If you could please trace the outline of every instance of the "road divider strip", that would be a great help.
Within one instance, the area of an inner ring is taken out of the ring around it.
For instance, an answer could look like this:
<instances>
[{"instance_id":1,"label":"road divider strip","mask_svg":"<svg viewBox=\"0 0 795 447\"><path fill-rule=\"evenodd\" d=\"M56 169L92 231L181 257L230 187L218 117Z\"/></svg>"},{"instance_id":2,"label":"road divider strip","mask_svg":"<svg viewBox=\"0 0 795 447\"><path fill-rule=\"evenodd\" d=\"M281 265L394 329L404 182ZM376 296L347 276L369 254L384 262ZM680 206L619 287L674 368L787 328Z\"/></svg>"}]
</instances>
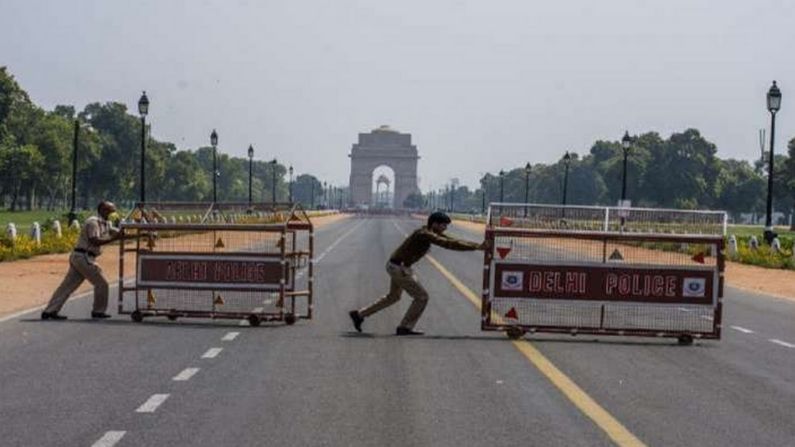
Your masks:
<instances>
[{"instance_id":1,"label":"road divider strip","mask_svg":"<svg viewBox=\"0 0 795 447\"><path fill-rule=\"evenodd\" d=\"M231 341L235 339L240 333L241 332L228 332L228 333L224 335L221 339L223 341Z\"/></svg>"},{"instance_id":2,"label":"road divider strip","mask_svg":"<svg viewBox=\"0 0 795 447\"><path fill-rule=\"evenodd\" d=\"M187 368L182 371L176 376L171 380L175 381L186 381L193 377L200 369L201 368L190 367L192 368Z\"/></svg>"},{"instance_id":3,"label":"road divider strip","mask_svg":"<svg viewBox=\"0 0 795 447\"><path fill-rule=\"evenodd\" d=\"M126 431L108 431L98 440L91 446L94 447L112 447L122 439L126 433Z\"/></svg>"},{"instance_id":4,"label":"road divider strip","mask_svg":"<svg viewBox=\"0 0 795 447\"><path fill-rule=\"evenodd\" d=\"M223 349L223 348L218 347L214 347L207 350L201 357L201 358L206 359L211 359L217 357Z\"/></svg>"},{"instance_id":5,"label":"road divider strip","mask_svg":"<svg viewBox=\"0 0 795 447\"><path fill-rule=\"evenodd\" d=\"M795 348L795 344L790 343L777 339L769 339L770 342L784 347L791 348Z\"/></svg>"},{"instance_id":6,"label":"road divider strip","mask_svg":"<svg viewBox=\"0 0 795 447\"><path fill-rule=\"evenodd\" d=\"M136 413L154 413L161 404L167 400L170 394L153 394L146 402L136 409Z\"/></svg>"}]
</instances>

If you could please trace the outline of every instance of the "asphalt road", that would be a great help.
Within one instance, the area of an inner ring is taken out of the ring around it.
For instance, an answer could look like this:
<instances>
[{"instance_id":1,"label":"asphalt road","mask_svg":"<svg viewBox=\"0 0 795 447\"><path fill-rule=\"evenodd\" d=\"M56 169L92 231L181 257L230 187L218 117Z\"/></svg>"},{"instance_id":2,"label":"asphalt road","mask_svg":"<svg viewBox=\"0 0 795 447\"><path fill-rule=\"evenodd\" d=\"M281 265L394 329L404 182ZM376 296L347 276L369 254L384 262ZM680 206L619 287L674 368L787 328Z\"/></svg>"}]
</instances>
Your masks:
<instances>
[{"instance_id":1,"label":"asphalt road","mask_svg":"<svg viewBox=\"0 0 795 447\"><path fill-rule=\"evenodd\" d=\"M410 298L365 321L365 334L353 333L346 311L365 305L386 291L387 279L383 266L390 252L419 221L374 218L346 220L325 226L317 234L317 253L326 253L317 265L316 318L290 327L276 324L253 328L229 321L151 319L137 325L124 316L100 323L88 320L90 299L76 299L66 306L67 322L39 322L35 313L0 323L0 446L156 446L169 445L410 446L551 445L570 446L631 445L630 441L611 438L604 418L591 419L577 402L583 398L566 394L520 350L527 342L512 343L501 334L480 332L478 310L426 259L415 268L432 297L420 324L427 336L398 338L392 335ZM534 336L528 342L626 430L648 446L795 445L795 304L727 289L724 340L683 347L674 342L634 338ZM433 249L433 256L468 288L477 292L481 286L482 255ZM474 241L482 236L454 229Z\"/></svg>"}]
</instances>

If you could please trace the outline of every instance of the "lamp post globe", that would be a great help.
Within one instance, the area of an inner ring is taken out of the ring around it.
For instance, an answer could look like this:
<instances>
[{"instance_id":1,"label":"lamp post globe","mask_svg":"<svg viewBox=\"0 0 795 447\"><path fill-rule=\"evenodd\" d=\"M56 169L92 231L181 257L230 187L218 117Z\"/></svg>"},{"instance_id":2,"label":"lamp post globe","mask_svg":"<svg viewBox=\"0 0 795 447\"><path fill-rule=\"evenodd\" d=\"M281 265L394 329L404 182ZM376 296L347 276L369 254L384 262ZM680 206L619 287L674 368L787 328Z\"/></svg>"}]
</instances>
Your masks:
<instances>
[{"instance_id":1,"label":"lamp post globe","mask_svg":"<svg viewBox=\"0 0 795 447\"><path fill-rule=\"evenodd\" d=\"M146 91L143 91L142 96L139 98L138 105L139 114L142 116L146 116L148 114L149 102L148 98L145 92Z\"/></svg>"},{"instance_id":2,"label":"lamp post globe","mask_svg":"<svg viewBox=\"0 0 795 447\"><path fill-rule=\"evenodd\" d=\"M775 120L777 112L780 110L781 105L782 93L774 80L766 96L767 108L771 115L770 150L768 172L768 186L766 208L766 217L764 235L765 241L771 245L777 236L773 230L772 214L773 210L773 192L774 170L774 152L775 130Z\"/></svg>"},{"instance_id":3,"label":"lamp post globe","mask_svg":"<svg viewBox=\"0 0 795 447\"><path fill-rule=\"evenodd\" d=\"M144 90L138 102L138 109L141 121L141 148L140 171L140 195L139 199L142 204L146 201L145 174L145 163L146 155L145 157L146 129L146 116L148 115L149 105L149 100Z\"/></svg>"}]
</instances>

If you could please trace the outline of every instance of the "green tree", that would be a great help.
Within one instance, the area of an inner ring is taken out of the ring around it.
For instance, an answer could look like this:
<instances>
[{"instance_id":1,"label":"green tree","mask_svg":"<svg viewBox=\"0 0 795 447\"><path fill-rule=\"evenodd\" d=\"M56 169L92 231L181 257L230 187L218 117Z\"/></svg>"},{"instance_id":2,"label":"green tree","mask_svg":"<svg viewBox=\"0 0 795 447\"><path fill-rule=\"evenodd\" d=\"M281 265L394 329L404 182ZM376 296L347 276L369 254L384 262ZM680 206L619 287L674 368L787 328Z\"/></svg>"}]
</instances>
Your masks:
<instances>
[{"instance_id":1,"label":"green tree","mask_svg":"<svg viewBox=\"0 0 795 447\"><path fill-rule=\"evenodd\" d=\"M34 182L40 177L44 158L35 146L31 145L24 146L0 146L0 178L3 184L4 190L9 191L11 196L11 200L10 211L16 211L20 195L23 190L23 184Z\"/></svg>"},{"instance_id":2,"label":"green tree","mask_svg":"<svg viewBox=\"0 0 795 447\"><path fill-rule=\"evenodd\" d=\"M764 202L766 183L765 179L756 172L749 162L730 159L721 162L721 167L716 184L716 192L717 196L715 204L718 208L725 210L736 217L739 213L748 212L761 212L764 208Z\"/></svg>"},{"instance_id":3,"label":"green tree","mask_svg":"<svg viewBox=\"0 0 795 447\"><path fill-rule=\"evenodd\" d=\"M302 174L297 176L293 185L293 192L294 202L299 203L306 207L310 207L314 203L315 207L321 203L322 189L322 184L315 176L308 174ZM314 201L312 196L314 191Z\"/></svg>"},{"instance_id":4,"label":"green tree","mask_svg":"<svg viewBox=\"0 0 795 447\"><path fill-rule=\"evenodd\" d=\"M418 193L413 193L408 195L402 204L403 208L414 209L419 209L423 207L424 201L422 195Z\"/></svg>"}]
</instances>

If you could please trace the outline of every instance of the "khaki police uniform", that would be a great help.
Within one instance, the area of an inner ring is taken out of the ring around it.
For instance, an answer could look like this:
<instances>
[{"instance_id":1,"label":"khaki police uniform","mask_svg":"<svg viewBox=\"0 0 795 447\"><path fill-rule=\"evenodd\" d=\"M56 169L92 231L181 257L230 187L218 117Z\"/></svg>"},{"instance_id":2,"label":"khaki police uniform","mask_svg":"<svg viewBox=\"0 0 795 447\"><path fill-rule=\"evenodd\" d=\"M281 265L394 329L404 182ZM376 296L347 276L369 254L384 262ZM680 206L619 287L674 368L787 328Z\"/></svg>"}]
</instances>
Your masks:
<instances>
[{"instance_id":1,"label":"khaki police uniform","mask_svg":"<svg viewBox=\"0 0 795 447\"><path fill-rule=\"evenodd\" d=\"M111 229L108 222L96 216L92 216L86 220L82 228L76 245L69 259L69 269L63 281L53 294L44 312L51 313L58 313L71 294L82 284L84 280L88 280L94 287L94 293L93 312L105 313L108 303L108 281L104 278L100 266L96 263L96 259L101 253L101 246L90 243L90 238L97 238L101 240L108 240L111 235Z\"/></svg>"},{"instance_id":2,"label":"khaki police uniform","mask_svg":"<svg viewBox=\"0 0 795 447\"><path fill-rule=\"evenodd\" d=\"M361 317L367 317L397 302L404 290L412 297L413 301L400 324L402 328L413 329L423 312L428 302L428 293L416 278L411 266L418 261L429 251L432 244L453 250L462 251L473 251L479 249L479 244L437 234L427 228L423 227L413 232L394 252L386 265L386 270L390 278L390 287L388 293L376 302L358 311Z\"/></svg>"}]
</instances>

